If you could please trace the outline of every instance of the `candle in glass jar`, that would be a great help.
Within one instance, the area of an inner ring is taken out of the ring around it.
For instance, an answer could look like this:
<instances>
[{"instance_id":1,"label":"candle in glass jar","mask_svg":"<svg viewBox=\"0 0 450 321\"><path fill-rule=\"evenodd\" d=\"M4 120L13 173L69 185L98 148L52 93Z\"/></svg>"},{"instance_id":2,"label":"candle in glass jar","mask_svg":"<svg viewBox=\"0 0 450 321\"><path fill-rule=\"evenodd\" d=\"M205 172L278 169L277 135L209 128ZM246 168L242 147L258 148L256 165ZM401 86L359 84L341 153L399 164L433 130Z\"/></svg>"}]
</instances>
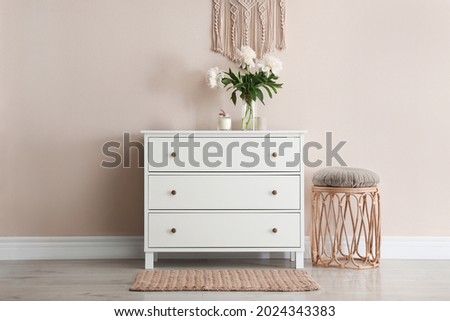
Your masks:
<instances>
[{"instance_id":1,"label":"candle in glass jar","mask_svg":"<svg viewBox=\"0 0 450 321\"><path fill-rule=\"evenodd\" d=\"M219 130L230 130L232 124L231 117L218 117L218 121L217 128Z\"/></svg>"}]
</instances>

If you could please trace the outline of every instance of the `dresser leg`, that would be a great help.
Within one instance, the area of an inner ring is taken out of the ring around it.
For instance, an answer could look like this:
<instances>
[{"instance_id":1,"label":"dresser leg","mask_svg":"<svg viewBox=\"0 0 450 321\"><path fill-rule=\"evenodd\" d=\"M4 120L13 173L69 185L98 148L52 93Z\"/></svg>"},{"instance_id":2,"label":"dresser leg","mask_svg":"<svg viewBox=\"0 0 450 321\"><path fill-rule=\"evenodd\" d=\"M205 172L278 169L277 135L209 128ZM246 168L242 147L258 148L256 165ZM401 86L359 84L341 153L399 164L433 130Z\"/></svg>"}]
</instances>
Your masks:
<instances>
[{"instance_id":1,"label":"dresser leg","mask_svg":"<svg viewBox=\"0 0 450 321\"><path fill-rule=\"evenodd\" d=\"M145 255L145 269L153 269L154 267L154 252L146 252Z\"/></svg>"},{"instance_id":2,"label":"dresser leg","mask_svg":"<svg viewBox=\"0 0 450 321\"><path fill-rule=\"evenodd\" d=\"M154 253L154 262L158 262L158 253Z\"/></svg>"},{"instance_id":3,"label":"dresser leg","mask_svg":"<svg viewBox=\"0 0 450 321\"><path fill-rule=\"evenodd\" d=\"M295 261L295 252L290 252L290 261L293 262Z\"/></svg>"},{"instance_id":4,"label":"dresser leg","mask_svg":"<svg viewBox=\"0 0 450 321\"><path fill-rule=\"evenodd\" d=\"M295 259L296 269L300 269L304 268L304 252L295 252Z\"/></svg>"}]
</instances>

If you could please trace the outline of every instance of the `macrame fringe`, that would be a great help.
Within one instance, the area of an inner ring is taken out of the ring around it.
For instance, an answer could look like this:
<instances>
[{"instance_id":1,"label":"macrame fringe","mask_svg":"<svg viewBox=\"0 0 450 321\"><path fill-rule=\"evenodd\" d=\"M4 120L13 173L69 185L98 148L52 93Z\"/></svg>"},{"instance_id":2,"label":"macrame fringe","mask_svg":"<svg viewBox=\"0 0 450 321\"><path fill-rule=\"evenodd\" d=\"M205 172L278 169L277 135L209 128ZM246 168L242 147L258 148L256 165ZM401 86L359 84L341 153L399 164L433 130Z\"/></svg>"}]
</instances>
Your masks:
<instances>
[{"instance_id":1,"label":"macrame fringe","mask_svg":"<svg viewBox=\"0 0 450 321\"><path fill-rule=\"evenodd\" d=\"M236 49L240 48L247 45L253 48L257 54L258 58L262 58L267 53L272 52L276 49L282 50L286 48L285 31L286 9L286 0L213 0L212 50L216 52L220 53L236 62Z\"/></svg>"}]
</instances>

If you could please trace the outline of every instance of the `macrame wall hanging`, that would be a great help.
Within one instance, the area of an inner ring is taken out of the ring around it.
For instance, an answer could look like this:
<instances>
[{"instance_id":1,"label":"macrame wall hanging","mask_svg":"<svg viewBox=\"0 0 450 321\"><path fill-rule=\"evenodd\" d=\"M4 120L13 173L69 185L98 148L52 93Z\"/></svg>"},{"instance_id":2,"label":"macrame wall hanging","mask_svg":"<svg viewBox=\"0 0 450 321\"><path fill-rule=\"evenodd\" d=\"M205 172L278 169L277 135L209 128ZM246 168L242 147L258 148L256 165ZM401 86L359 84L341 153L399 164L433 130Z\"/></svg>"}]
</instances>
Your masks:
<instances>
[{"instance_id":1,"label":"macrame wall hanging","mask_svg":"<svg viewBox=\"0 0 450 321\"><path fill-rule=\"evenodd\" d=\"M282 50L286 48L285 35L286 0L213 0L213 45L212 50L220 53L236 62L236 50L247 45L253 48L259 58L276 49Z\"/></svg>"}]
</instances>

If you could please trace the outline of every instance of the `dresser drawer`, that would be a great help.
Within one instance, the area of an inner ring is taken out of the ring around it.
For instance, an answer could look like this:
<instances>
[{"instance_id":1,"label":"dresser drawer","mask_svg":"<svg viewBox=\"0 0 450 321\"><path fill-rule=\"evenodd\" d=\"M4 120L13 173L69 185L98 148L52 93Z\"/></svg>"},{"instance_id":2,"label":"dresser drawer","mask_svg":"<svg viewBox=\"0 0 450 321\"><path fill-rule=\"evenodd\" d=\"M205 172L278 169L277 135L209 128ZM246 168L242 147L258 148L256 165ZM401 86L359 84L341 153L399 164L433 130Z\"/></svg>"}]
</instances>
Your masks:
<instances>
[{"instance_id":1,"label":"dresser drawer","mask_svg":"<svg viewBox=\"0 0 450 321\"><path fill-rule=\"evenodd\" d=\"M282 176L226 174L222 175L148 175L148 205L150 210L209 210L213 209L224 210L259 210L263 209L274 210L278 209L295 210L300 210L300 175L294 175Z\"/></svg>"},{"instance_id":2,"label":"dresser drawer","mask_svg":"<svg viewBox=\"0 0 450 321\"><path fill-rule=\"evenodd\" d=\"M274 214L216 213L194 214L185 213L181 214L163 213L153 213L149 215L148 238L149 248L181 248L194 247L198 248L247 247L265 248L280 247L300 247L300 213L284 214L280 213Z\"/></svg>"},{"instance_id":3,"label":"dresser drawer","mask_svg":"<svg viewBox=\"0 0 450 321\"><path fill-rule=\"evenodd\" d=\"M190 144L188 137L175 138L163 137L150 137L147 142L148 150L148 170L152 172L169 171L281 171L300 171L300 163L301 159L300 150L300 137L272 137L268 142L268 138L260 137L207 137L191 138ZM175 149L174 143L178 140L183 146Z\"/></svg>"}]
</instances>

